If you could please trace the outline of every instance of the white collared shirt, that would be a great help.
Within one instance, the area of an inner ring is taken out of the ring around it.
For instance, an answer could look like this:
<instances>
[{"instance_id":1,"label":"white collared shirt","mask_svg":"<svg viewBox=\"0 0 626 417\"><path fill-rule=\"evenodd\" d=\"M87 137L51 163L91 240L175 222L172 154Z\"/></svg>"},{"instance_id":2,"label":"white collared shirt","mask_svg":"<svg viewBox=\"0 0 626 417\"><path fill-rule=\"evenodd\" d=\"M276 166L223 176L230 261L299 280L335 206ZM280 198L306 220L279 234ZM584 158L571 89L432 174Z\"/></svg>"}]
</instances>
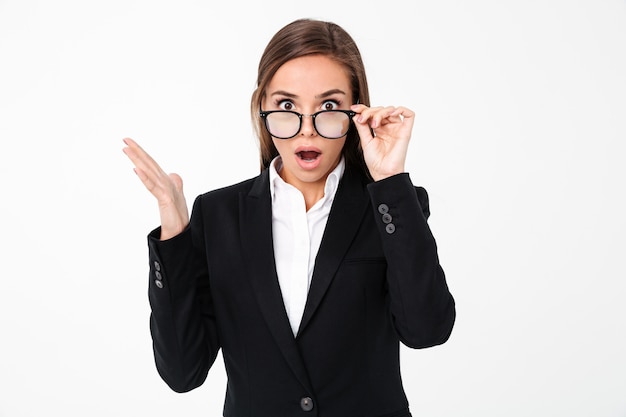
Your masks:
<instances>
[{"instance_id":1,"label":"white collared shirt","mask_svg":"<svg viewBox=\"0 0 626 417\"><path fill-rule=\"evenodd\" d=\"M278 155L272 162L269 169L270 187L272 202L272 220L274 253L279 283L285 307L294 336L296 336L298 331L304 310L313 272L315 261L321 242L334 197L345 168L343 156L336 168L328 175L325 185L324 196L307 211L303 195L298 189L284 181L278 174L282 168L282 161Z\"/></svg>"}]
</instances>

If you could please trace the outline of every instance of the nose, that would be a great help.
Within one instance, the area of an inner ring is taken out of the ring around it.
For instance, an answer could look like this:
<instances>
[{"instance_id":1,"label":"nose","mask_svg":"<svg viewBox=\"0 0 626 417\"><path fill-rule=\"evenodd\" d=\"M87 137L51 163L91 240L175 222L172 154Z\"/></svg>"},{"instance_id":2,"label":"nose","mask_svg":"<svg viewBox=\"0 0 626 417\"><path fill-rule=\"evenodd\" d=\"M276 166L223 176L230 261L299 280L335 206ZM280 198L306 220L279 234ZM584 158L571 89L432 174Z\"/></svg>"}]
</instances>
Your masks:
<instances>
[{"instance_id":1,"label":"nose","mask_svg":"<svg viewBox=\"0 0 626 417\"><path fill-rule=\"evenodd\" d=\"M306 136L311 137L316 135L317 133L315 128L314 123L313 115L309 114L303 114L302 117L302 125L300 133L302 136Z\"/></svg>"}]
</instances>

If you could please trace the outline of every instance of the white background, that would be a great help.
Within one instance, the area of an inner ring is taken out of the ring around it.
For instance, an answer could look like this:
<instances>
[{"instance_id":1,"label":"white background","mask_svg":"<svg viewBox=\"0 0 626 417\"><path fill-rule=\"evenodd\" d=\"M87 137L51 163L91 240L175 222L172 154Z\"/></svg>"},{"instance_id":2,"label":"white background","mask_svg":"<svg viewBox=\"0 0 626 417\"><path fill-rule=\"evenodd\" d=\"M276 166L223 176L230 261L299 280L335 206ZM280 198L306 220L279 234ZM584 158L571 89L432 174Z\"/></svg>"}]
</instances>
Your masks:
<instances>
[{"instance_id":1,"label":"white background","mask_svg":"<svg viewBox=\"0 0 626 417\"><path fill-rule=\"evenodd\" d=\"M226 380L220 356L203 387L186 394L175 394L157 377L148 326L146 233L158 224L156 204L135 176L122 150L122 137L134 137L168 170L183 176L189 201L202 192L257 175L258 159L248 111L258 60L271 35L294 18L309 17L335 21L351 33L359 45L367 66L373 105L407 105L418 113L407 166L414 183L427 187L431 198L431 223L458 311L457 325L446 345L421 351L402 349L402 372L414 416L589 416L626 417L625 151L626 129L626 2L613 0L478 1L229 1L37 1L0 0L0 267L0 416L221 416Z\"/></svg>"}]
</instances>

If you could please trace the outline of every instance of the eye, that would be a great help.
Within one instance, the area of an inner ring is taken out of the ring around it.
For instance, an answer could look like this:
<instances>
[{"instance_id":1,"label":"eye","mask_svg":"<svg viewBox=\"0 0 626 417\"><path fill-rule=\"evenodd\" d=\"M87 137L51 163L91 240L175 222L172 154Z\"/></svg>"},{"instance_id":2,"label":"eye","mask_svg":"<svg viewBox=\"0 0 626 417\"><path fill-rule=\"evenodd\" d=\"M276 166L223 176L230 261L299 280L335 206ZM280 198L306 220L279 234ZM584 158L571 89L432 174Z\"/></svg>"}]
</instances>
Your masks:
<instances>
[{"instance_id":1,"label":"eye","mask_svg":"<svg viewBox=\"0 0 626 417\"><path fill-rule=\"evenodd\" d=\"M321 110L326 111L335 110L337 109L339 105L338 102L337 102L333 100L328 100L324 102L323 102Z\"/></svg>"},{"instance_id":2,"label":"eye","mask_svg":"<svg viewBox=\"0 0 626 417\"><path fill-rule=\"evenodd\" d=\"M282 110L293 111L294 109L294 103L289 100L282 100L277 103L279 108Z\"/></svg>"}]
</instances>

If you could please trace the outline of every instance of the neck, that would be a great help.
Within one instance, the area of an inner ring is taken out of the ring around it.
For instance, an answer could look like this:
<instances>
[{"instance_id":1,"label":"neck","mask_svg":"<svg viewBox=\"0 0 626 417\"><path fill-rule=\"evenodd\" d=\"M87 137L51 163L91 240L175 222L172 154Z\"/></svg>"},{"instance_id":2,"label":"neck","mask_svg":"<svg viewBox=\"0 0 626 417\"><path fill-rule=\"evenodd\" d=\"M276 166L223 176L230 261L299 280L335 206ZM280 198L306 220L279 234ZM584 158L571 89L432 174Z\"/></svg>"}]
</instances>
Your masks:
<instances>
[{"instance_id":1,"label":"neck","mask_svg":"<svg viewBox=\"0 0 626 417\"><path fill-rule=\"evenodd\" d=\"M315 205L325 194L325 186L328 175L314 182L304 182L298 181L286 175L285 170L281 170L279 174L284 181L290 184L299 190L304 197L306 209L307 211Z\"/></svg>"}]
</instances>

